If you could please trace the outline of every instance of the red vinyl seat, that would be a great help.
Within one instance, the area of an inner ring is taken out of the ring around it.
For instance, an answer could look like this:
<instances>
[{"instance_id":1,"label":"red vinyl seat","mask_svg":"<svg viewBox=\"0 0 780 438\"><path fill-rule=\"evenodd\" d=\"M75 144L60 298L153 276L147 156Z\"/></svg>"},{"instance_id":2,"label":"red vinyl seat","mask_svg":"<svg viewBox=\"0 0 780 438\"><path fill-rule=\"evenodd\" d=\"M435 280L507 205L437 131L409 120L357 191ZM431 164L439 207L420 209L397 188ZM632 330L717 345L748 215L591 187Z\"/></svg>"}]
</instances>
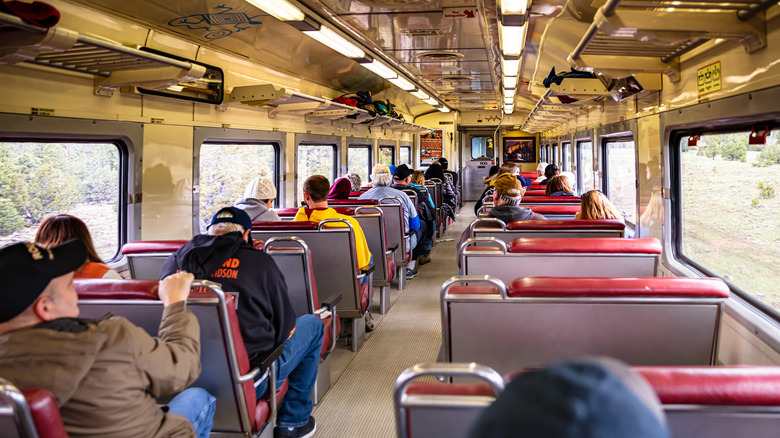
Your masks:
<instances>
[{"instance_id":1,"label":"red vinyl seat","mask_svg":"<svg viewBox=\"0 0 780 438\"><path fill-rule=\"evenodd\" d=\"M524 198L526 196L546 196L546 194L545 190L526 190L527 191L523 194Z\"/></svg>"},{"instance_id":2,"label":"red vinyl seat","mask_svg":"<svg viewBox=\"0 0 780 438\"><path fill-rule=\"evenodd\" d=\"M511 241L508 246L508 252L513 253L608 253L649 254L661 254L662 248L660 241L654 238L631 239L623 238L572 238L550 239L517 238Z\"/></svg>"},{"instance_id":3,"label":"red vinyl seat","mask_svg":"<svg viewBox=\"0 0 780 438\"><path fill-rule=\"evenodd\" d=\"M189 241L187 240L153 240L149 241L139 241L129 242L124 245L121 250L121 253L125 255L130 254L138 254L156 252L166 252L173 253Z\"/></svg>"},{"instance_id":4,"label":"red vinyl seat","mask_svg":"<svg viewBox=\"0 0 780 438\"><path fill-rule=\"evenodd\" d=\"M580 204L581 200L579 196L531 196L527 197L523 197L520 202L521 206L524 204L544 204L549 203L558 204L565 203Z\"/></svg>"},{"instance_id":5,"label":"red vinyl seat","mask_svg":"<svg viewBox=\"0 0 780 438\"><path fill-rule=\"evenodd\" d=\"M607 220L600 219L596 220L518 220L510 222L506 225L507 230L576 230L597 229L624 230L625 226L624 222L617 220Z\"/></svg>"},{"instance_id":6,"label":"red vinyl seat","mask_svg":"<svg viewBox=\"0 0 780 438\"><path fill-rule=\"evenodd\" d=\"M62 421L57 402L52 393L44 389L38 388L22 388L21 391L25 398L30 409L39 438L67 438L68 436Z\"/></svg>"},{"instance_id":7,"label":"red vinyl seat","mask_svg":"<svg viewBox=\"0 0 780 438\"><path fill-rule=\"evenodd\" d=\"M536 297L547 296L592 297L645 296L672 297L730 298L730 291L728 287L722 280L715 278L653 277L640 278L578 277L522 277L507 283L507 296L512 297Z\"/></svg>"}]
</instances>

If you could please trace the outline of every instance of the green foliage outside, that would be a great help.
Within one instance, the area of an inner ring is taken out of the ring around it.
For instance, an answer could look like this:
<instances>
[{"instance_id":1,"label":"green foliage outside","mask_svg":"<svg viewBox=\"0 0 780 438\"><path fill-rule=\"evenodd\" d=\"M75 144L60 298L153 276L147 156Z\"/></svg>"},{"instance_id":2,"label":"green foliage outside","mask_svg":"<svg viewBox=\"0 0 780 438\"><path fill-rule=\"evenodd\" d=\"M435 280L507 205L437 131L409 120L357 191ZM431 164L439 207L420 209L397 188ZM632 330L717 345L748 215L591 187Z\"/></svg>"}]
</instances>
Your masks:
<instances>
[{"instance_id":1,"label":"green foliage outside","mask_svg":"<svg viewBox=\"0 0 780 438\"><path fill-rule=\"evenodd\" d=\"M332 185L334 181L335 159L335 150L333 146L327 145L302 145L298 147L297 168L297 182L296 191L297 201L300 203L303 199L302 189L305 179L313 175L321 175L327 177Z\"/></svg>"},{"instance_id":2,"label":"green foliage outside","mask_svg":"<svg viewBox=\"0 0 780 438\"><path fill-rule=\"evenodd\" d=\"M770 199L775 197L775 189L771 184L767 183L765 184L760 180L758 184L759 194L759 198L764 199Z\"/></svg>"},{"instance_id":3,"label":"green foliage outside","mask_svg":"<svg viewBox=\"0 0 780 438\"><path fill-rule=\"evenodd\" d=\"M738 139L730 139L725 142L724 143L721 148L721 154L724 160L746 162L747 142L747 138L743 136Z\"/></svg>"},{"instance_id":4,"label":"green foliage outside","mask_svg":"<svg viewBox=\"0 0 780 438\"><path fill-rule=\"evenodd\" d=\"M758 208L760 205L760 201L757 199L759 198L755 198L751 200L751 207L756 208Z\"/></svg>"},{"instance_id":5,"label":"green foliage outside","mask_svg":"<svg viewBox=\"0 0 780 438\"><path fill-rule=\"evenodd\" d=\"M349 147L347 156L348 164L348 172L354 172L360 176L363 185L367 185L369 181L370 164L369 161L369 147Z\"/></svg>"},{"instance_id":6,"label":"green foliage outside","mask_svg":"<svg viewBox=\"0 0 780 438\"><path fill-rule=\"evenodd\" d=\"M762 149L756 162L755 165L759 167L763 167L770 166L776 164L780 164L780 145L775 144L773 145L768 145Z\"/></svg>"},{"instance_id":7,"label":"green foliage outside","mask_svg":"<svg viewBox=\"0 0 780 438\"><path fill-rule=\"evenodd\" d=\"M393 165L393 155L394 149L391 147L379 147L379 164Z\"/></svg>"}]
</instances>

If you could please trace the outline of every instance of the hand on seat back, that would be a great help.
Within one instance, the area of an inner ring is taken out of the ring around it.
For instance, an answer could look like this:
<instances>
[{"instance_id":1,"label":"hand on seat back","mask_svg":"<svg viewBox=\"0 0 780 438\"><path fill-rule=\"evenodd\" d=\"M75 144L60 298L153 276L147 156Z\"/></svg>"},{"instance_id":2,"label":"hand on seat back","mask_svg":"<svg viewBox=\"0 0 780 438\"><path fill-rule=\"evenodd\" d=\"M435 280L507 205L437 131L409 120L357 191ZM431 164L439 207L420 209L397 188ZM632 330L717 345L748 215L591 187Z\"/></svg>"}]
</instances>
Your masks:
<instances>
[{"instance_id":1,"label":"hand on seat back","mask_svg":"<svg viewBox=\"0 0 780 438\"><path fill-rule=\"evenodd\" d=\"M168 276L163 279L160 282L158 294L160 299L166 307L175 303L186 300L189 294L192 283L194 279L194 275L186 272L179 272Z\"/></svg>"}]
</instances>

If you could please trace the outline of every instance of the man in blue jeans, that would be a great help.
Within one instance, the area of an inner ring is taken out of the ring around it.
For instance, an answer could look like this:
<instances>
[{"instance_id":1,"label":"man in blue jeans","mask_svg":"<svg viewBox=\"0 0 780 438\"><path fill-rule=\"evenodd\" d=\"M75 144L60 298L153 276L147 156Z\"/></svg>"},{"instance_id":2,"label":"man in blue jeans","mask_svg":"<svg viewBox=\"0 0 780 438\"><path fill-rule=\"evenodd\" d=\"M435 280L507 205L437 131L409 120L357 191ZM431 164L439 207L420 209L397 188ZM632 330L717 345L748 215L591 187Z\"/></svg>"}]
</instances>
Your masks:
<instances>
[{"instance_id":1,"label":"man in blue jeans","mask_svg":"<svg viewBox=\"0 0 780 438\"><path fill-rule=\"evenodd\" d=\"M208 437L213 423L215 398L200 388L187 388L201 373L199 325L196 316L185 307L193 278L192 274L182 273L172 275L160 281L158 295L164 306L157 339L124 318L110 316L95 320L79 319L78 298L73 280L74 271L84 264L87 257L86 246L79 240L75 239L47 250L30 242L19 243L0 249L0 356L0 376L20 387L40 387L52 392L57 401L65 429L71 437L94 436L131 437ZM165 412L158 404L156 398L179 392Z\"/></svg>"},{"instance_id":2,"label":"man in blue jeans","mask_svg":"<svg viewBox=\"0 0 780 438\"><path fill-rule=\"evenodd\" d=\"M236 311L242 336L251 362L260 360L280 344L284 343L284 351L276 361L277 371L277 388L288 378L288 390L277 417L276 437L312 437L316 429L315 421L311 414L313 407L311 392L316 380L324 328L319 318L313 315L296 316L289 299L283 275L269 255L253 247L250 234L252 223L246 212L235 207L225 207L215 214L205 235L198 235L169 257L163 266L161 276L180 271L192 272L197 277L220 283L224 292L237 294ZM257 398L268 397L268 383L266 379L256 382Z\"/></svg>"}]
</instances>

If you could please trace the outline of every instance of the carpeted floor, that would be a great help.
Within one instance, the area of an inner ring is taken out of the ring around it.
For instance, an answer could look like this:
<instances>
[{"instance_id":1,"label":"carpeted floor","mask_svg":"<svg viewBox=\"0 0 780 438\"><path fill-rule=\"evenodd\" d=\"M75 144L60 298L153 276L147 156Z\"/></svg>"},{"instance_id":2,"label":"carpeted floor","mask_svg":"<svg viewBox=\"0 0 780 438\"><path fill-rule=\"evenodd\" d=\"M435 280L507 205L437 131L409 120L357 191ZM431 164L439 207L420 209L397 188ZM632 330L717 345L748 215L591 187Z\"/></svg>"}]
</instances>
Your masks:
<instances>
[{"instance_id":1,"label":"carpeted floor","mask_svg":"<svg viewBox=\"0 0 780 438\"><path fill-rule=\"evenodd\" d=\"M416 364L435 361L441 341L441 324L439 294L442 283L457 273L455 258L457 241L465 228L474 218L472 208L466 205L448 231L434 248L431 254L432 262L419 268L420 275L409 282L386 315L382 317L375 330L351 360L344 371L313 412L317 422L317 438L389 438L396 437L392 391L395 380L402 371Z\"/></svg>"}]
</instances>

